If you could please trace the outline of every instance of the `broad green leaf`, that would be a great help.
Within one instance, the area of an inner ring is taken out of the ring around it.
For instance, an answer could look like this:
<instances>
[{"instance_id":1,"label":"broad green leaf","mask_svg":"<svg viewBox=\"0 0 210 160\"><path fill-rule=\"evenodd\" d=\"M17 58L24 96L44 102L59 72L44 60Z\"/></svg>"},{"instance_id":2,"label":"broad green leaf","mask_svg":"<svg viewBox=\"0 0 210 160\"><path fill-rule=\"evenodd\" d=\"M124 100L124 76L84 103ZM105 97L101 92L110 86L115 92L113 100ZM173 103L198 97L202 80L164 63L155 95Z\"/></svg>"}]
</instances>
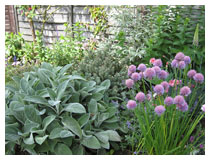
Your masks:
<instances>
[{"instance_id":1,"label":"broad green leaf","mask_svg":"<svg viewBox=\"0 0 210 160\"><path fill-rule=\"evenodd\" d=\"M98 110L97 105L97 101L95 99L91 99L89 103L88 104L88 112L91 113L97 113Z\"/></svg>"},{"instance_id":2,"label":"broad green leaf","mask_svg":"<svg viewBox=\"0 0 210 160\"><path fill-rule=\"evenodd\" d=\"M62 124L67 128L73 132L75 134L81 138L82 138L82 131L79 124L74 118L70 117L64 117L62 120Z\"/></svg>"},{"instance_id":3,"label":"broad green leaf","mask_svg":"<svg viewBox=\"0 0 210 160\"><path fill-rule=\"evenodd\" d=\"M79 103L80 99L80 94L77 92L75 93L70 97L69 101L72 102Z\"/></svg>"},{"instance_id":4,"label":"broad green leaf","mask_svg":"<svg viewBox=\"0 0 210 160\"><path fill-rule=\"evenodd\" d=\"M101 100L103 98L103 94L99 93L94 93L91 98L96 100L97 101Z\"/></svg>"},{"instance_id":5,"label":"broad green leaf","mask_svg":"<svg viewBox=\"0 0 210 160\"><path fill-rule=\"evenodd\" d=\"M38 104L41 104L49 106L48 101L40 96L27 96L23 99L26 101L31 102Z\"/></svg>"},{"instance_id":6,"label":"broad green leaf","mask_svg":"<svg viewBox=\"0 0 210 160\"><path fill-rule=\"evenodd\" d=\"M88 113L86 114L85 114L78 119L78 123L80 124L81 128L86 124L87 124L88 120L89 122L90 114Z\"/></svg>"},{"instance_id":7,"label":"broad green leaf","mask_svg":"<svg viewBox=\"0 0 210 160\"><path fill-rule=\"evenodd\" d=\"M53 122L53 121L56 117L53 115L45 117L42 123L42 125L44 129L45 130L50 123Z\"/></svg>"},{"instance_id":8,"label":"broad green leaf","mask_svg":"<svg viewBox=\"0 0 210 160\"><path fill-rule=\"evenodd\" d=\"M58 128L62 128L62 125L60 124L60 120L56 119L52 122L54 123L50 123L47 128L47 131L50 133L53 129Z\"/></svg>"},{"instance_id":9,"label":"broad green leaf","mask_svg":"<svg viewBox=\"0 0 210 160\"><path fill-rule=\"evenodd\" d=\"M61 138L60 141L67 145L69 148L72 144L73 137L68 137L66 138Z\"/></svg>"},{"instance_id":10,"label":"broad green leaf","mask_svg":"<svg viewBox=\"0 0 210 160\"><path fill-rule=\"evenodd\" d=\"M101 132L99 132L94 135L102 142L105 143L107 143L109 139L109 137L108 133L107 133L103 131Z\"/></svg>"},{"instance_id":11,"label":"broad green leaf","mask_svg":"<svg viewBox=\"0 0 210 160\"><path fill-rule=\"evenodd\" d=\"M113 123L104 123L106 122L102 123L101 128L111 129L114 130L119 128L119 124L117 122Z\"/></svg>"},{"instance_id":12,"label":"broad green leaf","mask_svg":"<svg viewBox=\"0 0 210 160\"><path fill-rule=\"evenodd\" d=\"M119 135L116 131L110 130L106 130L108 131L104 131L108 134L109 138L109 140L112 141L119 141L120 143L121 139Z\"/></svg>"},{"instance_id":13,"label":"broad green leaf","mask_svg":"<svg viewBox=\"0 0 210 160\"><path fill-rule=\"evenodd\" d=\"M65 81L60 84L59 84L57 92L57 100L60 100L64 94L65 91L68 85L69 81L70 80L67 80Z\"/></svg>"},{"instance_id":14,"label":"broad green leaf","mask_svg":"<svg viewBox=\"0 0 210 160\"><path fill-rule=\"evenodd\" d=\"M43 62L41 65L41 68L46 68L44 69L50 70L54 69L50 63Z\"/></svg>"},{"instance_id":15,"label":"broad green leaf","mask_svg":"<svg viewBox=\"0 0 210 160\"><path fill-rule=\"evenodd\" d=\"M101 147L102 147L106 149L110 149L110 144L111 143L107 142L106 143L100 142Z\"/></svg>"},{"instance_id":16,"label":"broad green leaf","mask_svg":"<svg viewBox=\"0 0 210 160\"><path fill-rule=\"evenodd\" d=\"M99 115L98 114L98 119L99 125L98 123L99 127L102 123L104 121L109 118L109 113L103 113Z\"/></svg>"},{"instance_id":17,"label":"broad green leaf","mask_svg":"<svg viewBox=\"0 0 210 160\"><path fill-rule=\"evenodd\" d=\"M30 131L34 128L38 128L40 125L40 124L33 122L27 119L25 122L24 127L23 125L23 130L25 133L32 132Z\"/></svg>"},{"instance_id":18,"label":"broad green leaf","mask_svg":"<svg viewBox=\"0 0 210 160\"><path fill-rule=\"evenodd\" d=\"M50 132L49 139L53 139L60 138L60 132L64 129L62 128L55 128Z\"/></svg>"},{"instance_id":19,"label":"broad green leaf","mask_svg":"<svg viewBox=\"0 0 210 160\"><path fill-rule=\"evenodd\" d=\"M48 103L52 106L56 106L58 103L59 105L61 101L48 100Z\"/></svg>"},{"instance_id":20,"label":"broad green leaf","mask_svg":"<svg viewBox=\"0 0 210 160\"><path fill-rule=\"evenodd\" d=\"M43 135L45 131L44 129L32 128L31 131L31 133L35 133L39 135Z\"/></svg>"},{"instance_id":21,"label":"broad green leaf","mask_svg":"<svg viewBox=\"0 0 210 160\"><path fill-rule=\"evenodd\" d=\"M74 79L78 80L82 80L86 81L87 80L82 77L78 75L70 75L69 78L69 80L76 80Z\"/></svg>"},{"instance_id":22,"label":"broad green leaf","mask_svg":"<svg viewBox=\"0 0 210 160\"><path fill-rule=\"evenodd\" d=\"M51 100L54 100L56 98L56 94L51 88L47 88L48 93L50 96Z\"/></svg>"},{"instance_id":23,"label":"broad green leaf","mask_svg":"<svg viewBox=\"0 0 210 160\"><path fill-rule=\"evenodd\" d=\"M22 78L20 82L20 86L23 91L27 94L28 92L29 86L27 81L23 78Z\"/></svg>"},{"instance_id":24,"label":"broad green leaf","mask_svg":"<svg viewBox=\"0 0 210 160\"><path fill-rule=\"evenodd\" d=\"M25 138L23 139L24 143L30 145L34 144L34 141L33 134L31 133L29 138Z\"/></svg>"},{"instance_id":25,"label":"broad green leaf","mask_svg":"<svg viewBox=\"0 0 210 160\"><path fill-rule=\"evenodd\" d=\"M43 142L47 139L48 135L46 135L42 137L38 136L35 137L35 141L40 145L42 145Z\"/></svg>"},{"instance_id":26,"label":"broad green leaf","mask_svg":"<svg viewBox=\"0 0 210 160\"><path fill-rule=\"evenodd\" d=\"M118 118L115 116L109 119L105 120L106 123L111 123L118 122Z\"/></svg>"},{"instance_id":27,"label":"broad green leaf","mask_svg":"<svg viewBox=\"0 0 210 160\"><path fill-rule=\"evenodd\" d=\"M25 123L26 119L26 118L24 110L24 104L21 103L17 101L12 101L10 104L10 110L17 120L21 122L23 125Z\"/></svg>"},{"instance_id":28,"label":"broad green leaf","mask_svg":"<svg viewBox=\"0 0 210 160\"><path fill-rule=\"evenodd\" d=\"M5 140L12 141L14 142L18 140L20 137L18 134L18 125L19 127L18 123L15 123L11 125L6 125L5 128Z\"/></svg>"},{"instance_id":29,"label":"broad green leaf","mask_svg":"<svg viewBox=\"0 0 210 160\"><path fill-rule=\"evenodd\" d=\"M90 138L83 138L82 142L80 143L82 144L86 147L93 149L100 149L101 147L101 146L98 140L95 136L91 136Z\"/></svg>"},{"instance_id":30,"label":"broad green leaf","mask_svg":"<svg viewBox=\"0 0 210 160\"><path fill-rule=\"evenodd\" d=\"M7 89L12 92L14 93L19 90L18 88L12 85L6 85L5 89Z\"/></svg>"},{"instance_id":31,"label":"broad green leaf","mask_svg":"<svg viewBox=\"0 0 210 160\"><path fill-rule=\"evenodd\" d=\"M33 106L29 105L25 105L24 112L25 110L25 114L27 118L28 119L33 122L40 124L41 124L42 119L41 119L40 115L37 115L37 111L36 110Z\"/></svg>"},{"instance_id":32,"label":"broad green leaf","mask_svg":"<svg viewBox=\"0 0 210 160\"><path fill-rule=\"evenodd\" d=\"M40 115L42 115L46 113L46 109L44 109L40 111L37 110L37 114Z\"/></svg>"},{"instance_id":33,"label":"broad green leaf","mask_svg":"<svg viewBox=\"0 0 210 160\"><path fill-rule=\"evenodd\" d=\"M83 105L79 103L70 103L62 110L68 111L66 112L79 113L86 113L86 111Z\"/></svg>"},{"instance_id":34,"label":"broad green leaf","mask_svg":"<svg viewBox=\"0 0 210 160\"><path fill-rule=\"evenodd\" d=\"M39 68L37 72L36 73L41 81L43 83L47 83L48 85L48 80L49 76L48 76Z\"/></svg>"},{"instance_id":35,"label":"broad green leaf","mask_svg":"<svg viewBox=\"0 0 210 160\"><path fill-rule=\"evenodd\" d=\"M103 93L106 89L106 87L104 86L97 86L95 90L94 89L94 93L100 93L98 92Z\"/></svg>"},{"instance_id":36,"label":"broad green leaf","mask_svg":"<svg viewBox=\"0 0 210 160\"><path fill-rule=\"evenodd\" d=\"M75 135L70 132L71 131L66 130L62 130L60 133L60 137L63 138L65 138L74 136Z\"/></svg>"},{"instance_id":37,"label":"broad green leaf","mask_svg":"<svg viewBox=\"0 0 210 160\"><path fill-rule=\"evenodd\" d=\"M110 79L109 81L108 79L104 81L99 85L102 86L106 87L107 90L109 88L111 84Z\"/></svg>"},{"instance_id":38,"label":"broad green leaf","mask_svg":"<svg viewBox=\"0 0 210 160\"><path fill-rule=\"evenodd\" d=\"M50 151L51 147L52 147L54 146L50 146L49 141L48 143L48 139L46 140L41 144L43 145L36 145L36 151L40 154L41 153L45 153Z\"/></svg>"},{"instance_id":39,"label":"broad green leaf","mask_svg":"<svg viewBox=\"0 0 210 160\"><path fill-rule=\"evenodd\" d=\"M75 146L74 146L72 150L74 156L75 155L83 155L84 153L84 149L82 145L77 145Z\"/></svg>"},{"instance_id":40,"label":"broad green leaf","mask_svg":"<svg viewBox=\"0 0 210 160\"><path fill-rule=\"evenodd\" d=\"M72 155L72 152L68 146L64 144L60 143L59 143L55 146L55 150L54 148L55 152L55 154L58 155Z\"/></svg>"},{"instance_id":41,"label":"broad green leaf","mask_svg":"<svg viewBox=\"0 0 210 160\"><path fill-rule=\"evenodd\" d=\"M114 116L115 116L116 112L117 112L117 108L115 107L109 107L107 110L107 111L109 114L109 118L110 118Z\"/></svg>"},{"instance_id":42,"label":"broad green leaf","mask_svg":"<svg viewBox=\"0 0 210 160\"><path fill-rule=\"evenodd\" d=\"M58 75L61 76L72 66L72 64L68 64L63 67L62 68L59 73Z\"/></svg>"}]
</instances>

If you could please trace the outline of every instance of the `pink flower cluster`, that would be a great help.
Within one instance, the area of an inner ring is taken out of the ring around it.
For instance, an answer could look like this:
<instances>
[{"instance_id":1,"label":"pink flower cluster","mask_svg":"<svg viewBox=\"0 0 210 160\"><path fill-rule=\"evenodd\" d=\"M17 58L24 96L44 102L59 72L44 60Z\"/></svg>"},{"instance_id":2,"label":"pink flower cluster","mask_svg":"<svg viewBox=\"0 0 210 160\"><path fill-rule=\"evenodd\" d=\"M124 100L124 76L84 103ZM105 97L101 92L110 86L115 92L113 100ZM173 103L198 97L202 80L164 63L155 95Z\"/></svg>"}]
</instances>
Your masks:
<instances>
[{"instance_id":1,"label":"pink flower cluster","mask_svg":"<svg viewBox=\"0 0 210 160\"><path fill-rule=\"evenodd\" d=\"M156 59L154 58L149 61L153 64L153 67L149 68L147 68L145 64L142 63L137 66L139 67L137 67L134 65L130 65L128 68L128 76L135 82L136 82L142 79L142 78L146 78L150 80L151 80L155 77L158 77L160 79L165 80L168 76L169 75L167 71L161 69L160 67L162 67L162 63L161 59ZM127 87L130 88L133 86L133 82L130 81L130 79L128 79L129 81L126 80L127 83L126 84ZM139 72L136 71L138 70Z\"/></svg>"},{"instance_id":2,"label":"pink flower cluster","mask_svg":"<svg viewBox=\"0 0 210 160\"><path fill-rule=\"evenodd\" d=\"M172 60L171 65L172 68L176 68L183 69L187 66L186 65L190 64L191 60L189 56L185 56L182 52L178 52L176 55L174 60Z\"/></svg>"},{"instance_id":3,"label":"pink flower cluster","mask_svg":"<svg viewBox=\"0 0 210 160\"><path fill-rule=\"evenodd\" d=\"M154 65L151 67L146 67L146 65L142 63L138 65L138 68L134 65L130 65L128 69L128 74L130 78L125 81L126 85L129 89L133 87L135 83L143 78L151 80L155 77L157 77L160 79L165 80L158 84L154 86L153 91L158 97L161 102L161 96L165 96L164 103L158 104L153 102L152 106L155 106L154 110L157 115L160 116L166 111L166 106L168 106L175 105L178 110L183 112L188 111L188 105L186 101L185 102L185 98L191 94L191 89L194 84L192 84L190 80L189 88L188 86L186 86L180 87L178 91L176 89L176 95L173 97L167 95L171 93L169 89L174 86L178 87L178 85L182 85L183 84L182 80L174 79L167 81L165 79L168 77L168 72L160 68L163 66L161 59L150 58L150 64ZM155 98L153 99L152 91L151 91L147 94L142 92L138 92L135 96L135 100L129 100L127 103L127 108L129 109L133 109L137 107L137 102L142 103L144 103L144 101L148 101L155 100ZM177 53L174 60L172 61L171 66L174 68L185 69L186 65L190 64L191 60L189 56L185 56L182 52L178 52L180 53ZM188 78L193 79L198 83L203 83L204 79L204 77L201 73L197 73L196 71L192 69L187 74ZM202 111L205 112L205 106L204 104L201 108Z\"/></svg>"}]
</instances>

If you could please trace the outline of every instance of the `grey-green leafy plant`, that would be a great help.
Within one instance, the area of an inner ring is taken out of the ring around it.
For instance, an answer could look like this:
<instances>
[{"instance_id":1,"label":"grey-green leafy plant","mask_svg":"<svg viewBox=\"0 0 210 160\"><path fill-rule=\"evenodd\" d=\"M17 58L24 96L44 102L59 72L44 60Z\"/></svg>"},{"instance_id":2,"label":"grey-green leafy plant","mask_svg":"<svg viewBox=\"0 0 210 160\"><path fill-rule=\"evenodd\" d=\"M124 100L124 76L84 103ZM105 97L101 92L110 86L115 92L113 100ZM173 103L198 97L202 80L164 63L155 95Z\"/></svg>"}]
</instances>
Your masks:
<instances>
[{"instance_id":1,"label":"grey-green leafy plant","mask_svg":"<svg viewBox=\"0 0 210 160\"><path fill-rule=\"evenodd\" d=\"M110 149L110 141L114 141L118 142L122 140L116 130L120 128L118 124L118 119L116 115L117 111L117 107L108 102L109 101L104 95L110 85L110 81L108 80L103 81L100 85L96 85L96 82L86 80L82 77L78 75L69 75L65 72L71 67L71 63L63 67L54 67L47 63L43 63L40 68L38 68L34 71L24 73L24 77L13 77L15 84L6 86L6 99L5 132L6 154L53 154L60 155L96 153L99 150Z\"/></svg>"},{"instance_id":2,"label":"grey-green leafy plant","mask_svg":"<svg viewBox=\"0 0 210 160\"><path fill-rule=\"evenodd\" d=\"M130 62L134 62L138 61L143 58L146 53L145 50L147 41L154 31L154 25L152 21L150 20L152 19L150 9L142 6L137 6L133 7L129 6L119 6L117 7L112 7L112 12L110 12L111 15L114 20L114 24L119 27L117 27L111 28L113 33L117 33L116 39L121 47L123 47L124 52L121 52L125 55L129 55L130 61Z\"/></svg>"},{"instance_id":3,"label":"grey-green leafy plant","mask_svg":"<svg viewBox=\"0 0 210 160\"><path fill-rule=\"evenodd\" d=\"M93 52L89 52L84 58L78 66L78 72L82 73L87 79L94 80L98 84L107 79L111 80L111 85L109 89L108 94L111 96L117 96L121 95L121 93L125 88L124 82L123 81L127 74L125 71L129 60L127 56L123 58L117 52L121 52L121 48L116 46L117 45L112 44L112 41L107 40L109 41L104 41L100 43L97 49Z\"/></svg>"}]
</instances>

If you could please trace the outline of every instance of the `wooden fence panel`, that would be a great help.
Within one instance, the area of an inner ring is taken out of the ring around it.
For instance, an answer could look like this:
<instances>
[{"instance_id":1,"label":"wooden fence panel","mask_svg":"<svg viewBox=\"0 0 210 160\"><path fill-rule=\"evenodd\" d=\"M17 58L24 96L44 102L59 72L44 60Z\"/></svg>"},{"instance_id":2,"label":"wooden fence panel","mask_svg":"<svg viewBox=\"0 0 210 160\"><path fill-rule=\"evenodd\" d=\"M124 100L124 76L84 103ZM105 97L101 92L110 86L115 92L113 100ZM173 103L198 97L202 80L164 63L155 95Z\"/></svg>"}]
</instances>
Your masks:
<instances>
[{"instance_id":1,"label":"wooden fence panel","mask_svg":"<svg viewBox=\"0 0 210 160\"><path fill-rule=\"evenodd\" d=\"M65 28L64 23L68 23L72 25L78 22L85 23L89 23L91 27L92 25L93 27L94 23L90 16L90 14L88 9L84 9L85 7L84 5L68 6L61 6L53 5L47 12L48 16L51 12L55 11L46 23L44 29L43 36L44 34L44 39L47 44L53 43L56 39L58 39L60 35L65 35L65 31L64 33ZM27 39L27 41L32 41L32 38L29 24L27 20L27 18L23 17L18 13L16 8L15 12L17 12L18 30L19 31L23 33L23 34ZM111 15L115 13L116 13L115 9L110 9L110 7L106 5L107 9L107 13L111 13L109 17L108 18L108 25L109 27L106 32L110 37L114 35L117 28L119 27L112 17ZM201 12L201 6L191 6L192 8L192 12L188 13L187 14L188 8L190 6L184 6L186 9L186 16L190 16L193 20L198 21L197 17L198 17L199 14L204 14L202 13ZM44 7L35 12L38 14L34 19L34 26L35 30L39 30L40 31L42 27L42 18L41 14L47 6L42 6ZM5 19L6 28L9 29L10 24L8 19L9 17L8 13L8 8L5 8L5 13L7 13ZM84 31L85 31L83 35L89 37L93 37L93 33L92 32L85 29ZM133 8L132 12L135 12L135 8L136 7L132 6ZM61 7L57 10L55 10L59 7Z\"/></svg>"}]
</instances>

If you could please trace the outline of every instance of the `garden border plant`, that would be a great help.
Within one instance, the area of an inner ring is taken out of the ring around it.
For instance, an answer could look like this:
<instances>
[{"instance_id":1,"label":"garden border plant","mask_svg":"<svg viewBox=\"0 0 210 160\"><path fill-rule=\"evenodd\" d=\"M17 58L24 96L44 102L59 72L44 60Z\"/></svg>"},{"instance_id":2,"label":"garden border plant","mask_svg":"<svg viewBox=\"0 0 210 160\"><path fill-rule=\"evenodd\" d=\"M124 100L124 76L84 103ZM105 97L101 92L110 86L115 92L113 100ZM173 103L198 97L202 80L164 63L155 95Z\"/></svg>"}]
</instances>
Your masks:
<instances>
[{"instance_id":1,"label":"garden border plant","mask_svg":"<svg viewBox=\"0 0 210 160\"><path fill-rule=\"evenodd\" d=\"M135 115L138 120L140 129L142 133L142 136L136 146L136 152L139 154L148 154L165 155L171 154L175 155L180 154L190 154L201 145L197 142L204 136L204 131L200 131L201 127L199 123L204 116L205 109L204 98L203 94L197 96L197 92L202 86L204 79L203 75L188 67L191 60L189 56L185 56L182 52L178 52L171 64L174 72L170 74L161 68L162 64L161 58L151 61L154 67L148 68L144 64L140 64L137 69L139 73L136 70L136 66L133 65L129 66L128 75L132 78L126 80L126 84L129 89L130 99L127 103L127 108L134 110ZM145 86L148 81L149 83L151 93L148 100L146 97L147 92ZM143 84L143 91L140 91L139 86L139 81L141 80ZM152 83L155 79L160 81L153 87ZM173 81L167 82L167 79L175 78ZM197 108L201 108L202 112L198 111ZM194 140L189 140L192 136Z\"/></svg>"},{"instance_id":2,"label":"garden border plant","mask_svg":"<svg viewBox=\"0 0 210 160\"><path fill-rule=\"evenodd\" d=\"M98 154L106 149L110 149L110 145L111 141L119 142L121 139L116 130L120 128L119 124L119 119L115 116L117 112L117 108L110 103L108 97L104 97L104 94L110 86L110 81L107 80L98 85L93 81L88 81L77 75L70 75L66 74L67 69L72 66L70 64L63 67L54 67L47 63L42 63L41 67L34 71L24 73L24 77L13 77L15 84L6 85L6 129L5 127L6 154L55 154L59 155L64 154Z\"/></svg>"}]
</instances>

